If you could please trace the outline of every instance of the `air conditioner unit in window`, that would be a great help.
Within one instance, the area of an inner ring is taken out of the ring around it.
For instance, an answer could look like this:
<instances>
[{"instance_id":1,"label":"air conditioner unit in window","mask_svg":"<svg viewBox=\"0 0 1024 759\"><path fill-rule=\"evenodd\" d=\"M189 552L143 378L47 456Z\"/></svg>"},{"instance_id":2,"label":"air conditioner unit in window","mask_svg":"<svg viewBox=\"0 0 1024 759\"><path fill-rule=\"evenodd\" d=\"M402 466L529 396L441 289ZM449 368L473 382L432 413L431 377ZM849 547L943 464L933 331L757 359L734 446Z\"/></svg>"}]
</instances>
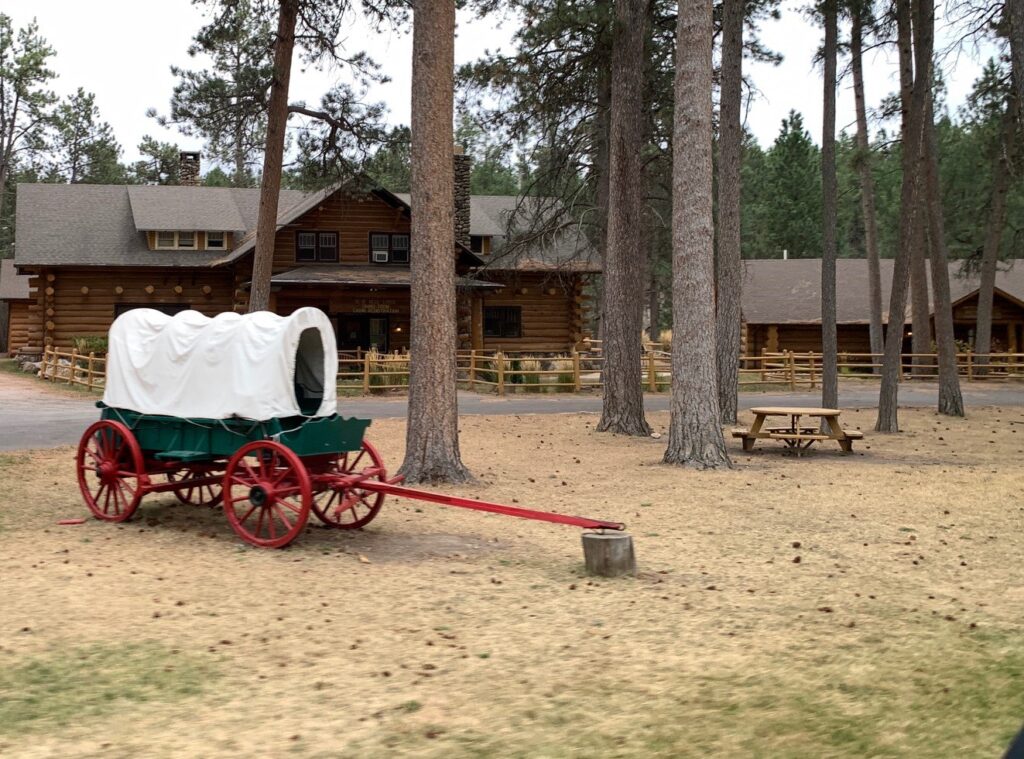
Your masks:
<instances>
[{"instance_id":1,"label":"air conditioner unit in window","mask_svg":"<svg viewBox=\"0 0 1024 759\"><path fill-rule=\"evenodd\" d=\"M388 251L376 251L376 250L372 252L372 259L374 263L388 263Z\"/></svg>"}]
</instances>

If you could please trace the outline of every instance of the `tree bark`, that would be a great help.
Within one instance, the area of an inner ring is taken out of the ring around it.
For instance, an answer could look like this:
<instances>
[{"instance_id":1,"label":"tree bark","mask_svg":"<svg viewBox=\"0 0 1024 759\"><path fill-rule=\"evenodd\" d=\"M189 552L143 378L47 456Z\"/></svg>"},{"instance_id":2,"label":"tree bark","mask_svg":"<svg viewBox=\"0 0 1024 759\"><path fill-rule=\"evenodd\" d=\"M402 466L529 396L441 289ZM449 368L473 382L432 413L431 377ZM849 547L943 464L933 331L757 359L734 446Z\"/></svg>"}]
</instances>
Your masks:
<instances>
[{"instance_id":1,"label":"tree bark","mask_svg":"<svg viewBox=\"0 0 1024 759\"><path fill-rule=\"evenodd\" d=\"M838 349L836 315L837 206L838 200L835 133L838 30L837 0L825 0L823 7L825 29L822 151L823 231L823 254L821 271L822 365L822 406L835 409L838 405Z\"/></svg>"},{"instance_id":2,"label":"tree bark","mask_svg":"<svg viewBox=\"0 0 1024 759\"><path fill-rule=\"evenodd\" d=\"M412 140L411 173L411 282L410 345L411 365L405 459L399 471L409 483L465 482L472 477L461 461L458 436L456 357L457 331L454 238L454 204L453 123L455 0L414 0L411 126Z\"/></svg>"},{"instance_id":3,"label":"tree bark","mask_svg":"<svg viewBox=\"0 0 1024 759\"><path fill-rule=\"evenodd\" d=\"M607 262L609 197L610 189L610 134L611 86L610 66L603 64L597 73L597 105L594 122L594 152L595 198L598 232L598 250L602 263L602 271ZM598 320L596 337L603 340L605 324L605 281L602 275L598 280L596 291ZM595 45L601 54L597 58L603 63L611 60L610 34L606 32L595 39ZM609 0L599 0L596 4L597 15L611 25L611 5Z\"/></svg>"},{"instance_id":4,"label":"tree bark","mask_svg":"<svg viewBox=\"0 0 1024 759\"><path fill-rule=\"evenodd\" d=\"M720 423L721 416L716 385L716 317L714 301L713 188L712 149L712 0L679 0L674 84L675 104L673 132L672 288L673 310L671 416L665 462L703 469L731 467Z\"/></svg>"},{"instance_id":5,"label":"tree bark","mask_svg":"<svg viewBox=\"0 0 1024 759\"><path fill-rule=\"evenodd\" d=\"M742 273L741 250L742 77L744 0L723 0L722 52L719 132L718 195L718 232L716 264L716 290L718 391L722 422L731 424L737 421L738 391L738 372L740 352Z\"/></svg>"},{"instance_id":6,"label":"tree bark","mask_svg":"<svg viewBox=\"0 0 1024 759\"><path fill-rule=\"evenodd\" d=\"M902 347L914 230L919 223L917 204L917 174L920 167L921 119L924 103L925 87L913 84L910 98L901 98L902 170L899 233L899 247L894 261L880 390L878 414L875 430L881 432L898 432L898 389L900 377ZM902 51L911 49L911 0L897 0L897 23L901 65L901 83L905 77L904 68L908 63ZM911 71L909 79L913 82L913 75Z\"/></svg>"},{"instance_id":7,"label":"tree bark","mask_svg":"<svg viewBox=\"0 0 1024 759\"><path fill-rule=\"evenodd\" d=\"M1007 218L1007 199L1010 183L1010 166L1016 155L1015 98L1010 97L1007 101L1000 146L993 167L993 177L989 209L980 272L979 295L974 350L978 354L975 358L976 374L986 375L991 349L992 313L995 281L1001 241Z\"/></svg>"},{"instance_id":8,"label":"tree bark","mask_svg":"<svg viewBox=\"0 0 1024 759\"><path fill-rule=\"evenodd\" d=\"M864 9L863 2L854 2L852 12L851 37L851 66L853 78L857 127L856 145L859 154L857 165L861 195L861 205L865 231L865 243L869 281L869 324L870 348L873 362L882 354L884 338L883 326L879 247L875 193L866 111L866 104L862 62Z\"/></svg>"},{"instance_id":9,"label":"tree bark","mask_svg":"<svg viewBox=\"0 0 1024 759\"><path fill-rule=\"evenodd\" d=\"M245 167L245 152L243 144L243 140L244 124L240 118L235 124L234 135L234 172L233 183L235 187L247 187Z\"/></svg>"},{"instance_id":10,"label":"tree bark","mask_svg":"<svg viewBox=\"0 0 1024 759\"><path fill-rule=\"evenodd\" d=\"M938 387L937 409L940 414L962 417L966 414L959 381L949 279L948 253L946 248L942 201L939 184L938 150L932 101L932 77L930 67L927 74L927 97L923 124L925 164L922 182L930 243L931 279L934 304L935 337L938 362ZM933 37L926 29L934 27L934 0L920 0L922 7L922 34L927 38ZM928 60L932 57L929 49Z\"/></svg>"},{"instance_id":11,"label":"tree bark","mask_svg":"<svg viewBox=\"0 0 1024 759\"><path fill-rule=\"evenodd\" d=\"M910 289L912 336L911 345L912 358L911 363L912 377L921 377L930 373L929 362L921 355L931 352L931 333L925 246L925 214L917 213L915 217L916 223L910 235ZM898 44L900 71L900 88L901 110L910 112L916 76L920 74L920 69L914 69L913 22L908 22L906 29L898 28ZM920 198L920 172L922 156L913 156L914 164L913 176L918 185L915 189L915 198ZM904 139L902 148L907 149L907 143Z\"/></svg>"},{"instance_id":12,"label":"tree bark","mask_svg":"<svg viewBox=\"0 0 1024 759\"><path fill-rule=\"evenodd\" d=\"M644 44L646 25L646 0L621 0L614 5L615 18L613 30L610 130L610 182L607 246L604 280L605 319L602 341L604 353L602 416L596 430L631 435L647 436L652 431L644 418L641 358L642 354L642 300L645 252L638 231L641 227L645 184L642 160L643 138Z\"/></svg>"},{"instance_id":13,"label":"tree bark","mask_svg":"<svg viewBox=\"0 0 1024 759\"><path fill-rule=\"evenodd\" d=\"M285 135L288 117L288 94L299 0L280 0L279 19L274 51L273 78L268 105L266 143L261 183L255 247L248 312L268 310L275 243Z\"/></svg>"},{"instance_id":14,"label":"tree bark","mask_svg":"<svg viewBox=\"0 0 1024 759\"><path fill-rule=\"evenodd\" d=\"M1006 12L1009 18L1009 40L1011 56L1012 82L1015 92L1016 107L1024 110L1024 0L1006 0Z\"/></svg>"},{"instance_id":15,"label":"tree bark","mask_svg":"<svg viewBox=\"0 0 1024 759\"><path fill-rule=\"evenodd\" d=\"M923 355L931 353L932 342L928 288L928 270L926 264L926 242L924 225L926 213L917 213L917 225L912 234L911 257L911 297L912 331L911 350L914 355L911 361L912 377L919 378L933 376L933 368L930 360ZM922 198L924 193L919 187L917 197Z\"/></svg>"}]
</instances>

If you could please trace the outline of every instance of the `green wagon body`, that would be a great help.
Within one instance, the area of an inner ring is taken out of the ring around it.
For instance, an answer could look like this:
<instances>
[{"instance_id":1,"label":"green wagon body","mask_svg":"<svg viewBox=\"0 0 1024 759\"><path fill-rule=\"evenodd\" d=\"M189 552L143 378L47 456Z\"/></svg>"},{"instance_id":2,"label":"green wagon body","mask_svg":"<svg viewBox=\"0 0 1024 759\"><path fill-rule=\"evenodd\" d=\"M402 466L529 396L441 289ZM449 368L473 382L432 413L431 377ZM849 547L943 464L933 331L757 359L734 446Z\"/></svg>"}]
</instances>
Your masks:
<instances>
[{"instance_id":1,"label":"green wagon body","mask_svg":"<svg viewBox=\"0 0 1024 759\"><path fill-rule=\"evenodd\" d=\"M336 454L360 450L370 420L333 415L322 417L290 417L270 419L262 422L244 419L200 419L152 415L107 406L101 403L96 404L102 409L101 418L122 423L132 431L146 455L158 460L175 460L185 462L209 461L229 457L245 444L260 440L274 440L284 445L301 457Z\"/></svg>"}]
</instances>

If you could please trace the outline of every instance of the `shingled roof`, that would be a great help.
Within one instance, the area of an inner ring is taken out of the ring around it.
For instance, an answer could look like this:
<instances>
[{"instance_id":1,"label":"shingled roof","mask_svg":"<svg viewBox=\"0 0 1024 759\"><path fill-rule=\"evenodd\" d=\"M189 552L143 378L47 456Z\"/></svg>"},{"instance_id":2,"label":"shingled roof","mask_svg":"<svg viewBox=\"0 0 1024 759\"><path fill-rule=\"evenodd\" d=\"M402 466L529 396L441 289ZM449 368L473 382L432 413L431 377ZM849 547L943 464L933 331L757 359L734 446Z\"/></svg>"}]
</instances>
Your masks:
<instances>
[{"instance_id":1,"label":"shingled roof","mask_svg":"<svg viewBox=\"0 0 1024 759\"><path fill-rule=\"evenodd\" d=\"M557 231L516 240L517 235L527 235L530 214L549 215L562 212L559 202L552 198L522 198L512 195L471 195L470 200L470 235L492 237L491 255L482 256L485 271L550 271L597 272L601 270L599 255L577 224L569 224ZM406 202L411 198L408 194L396 194Z\"/></svg>"},{"instance_id":2,"label":"shingled roof","mask_svg":"<svg viewBox=\"0 0 1024 759\"><path fill-rule=\"evenodd\" d=\"M29 276L16 274L13 258L0 260L0 300L26 300L30 298Z\"/></svg>"},{"instance_id":3,"label":"shingled roof","mask_svg":"<svg viewBox=\"0 0 1024 759\"><path fill-rule=\"evenodd\" d=\"M744 320L751 324L821 324L820 305L821 259L769 260L748 260L744 262L742 310ZM869 296L867 260L863 259L839 259L837 263L837 323L842 324L866 324L869 320L868 310ZM1012 261L1000 266L995 285L1004 295L1024 305L1024 261ZM956 302L972 294L979 286L978 275L961 276L961 262L949 263L951 298ZM883 312L883 321L888 322L889 316L888 307L894 260L886 259L880 262ZM932 309L930 281L929 277L929 313ZM907 315L909 319L910 307L908 299Z\"/></svg>"},{"instance_id":4,"label":"shingled roof","mask_svg":"<svg viewBox=\"0 0 1024 759\"><path fill-rule=\"evenodd\" d=\"M223 256L223 251L187 251L149 250L145 236L139 230L158 229L206 229L232 231L250 230L255 227L258 206L259 190L255 188L219 188L209 187L36 184L18 184L16 222L17 235L16 260L18 265L136 266L208 266ZM300 191L282 190L279 204L286 211L308 195ZM240 223L241 230L231 229Z\"/></svg>"}]
</instances>

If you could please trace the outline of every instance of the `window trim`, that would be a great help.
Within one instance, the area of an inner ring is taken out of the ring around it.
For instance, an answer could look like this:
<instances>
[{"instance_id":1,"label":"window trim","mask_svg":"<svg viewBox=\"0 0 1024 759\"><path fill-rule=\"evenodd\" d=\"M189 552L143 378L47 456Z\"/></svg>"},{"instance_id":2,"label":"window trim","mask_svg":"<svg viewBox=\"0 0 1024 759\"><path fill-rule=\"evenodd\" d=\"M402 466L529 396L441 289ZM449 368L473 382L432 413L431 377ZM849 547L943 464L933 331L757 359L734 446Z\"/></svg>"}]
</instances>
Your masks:
<instances>
[{"instance_id":1,"label":"window trim","mask_svg":"<svg viewBox=\"0 0 1024 759\"><path fill-rule=\"evenodd\" d=\"M484 304L482 316L484 337L494 339L513 339L522 338L523 334L522 323L523 306L505 305L489 305ZM487 327L488 319L488 311L501 311L501 323L497 334L488 331ZM507 333L506 329L509 324L514 324L515 329L514 334ZM513 312L516 316L512 323L504 317Z\"/></svg>"},{"instance_id":2,"label":"window trim","mask_svg":"<svg viewBox=\"0 0 1024 759\"><path fill-rule=\"evenodd\" d=\"M407 231L386 232L382 231L370 231L368 237L368 260L370 264L385 266L388 265L409 266L411 259L411 234ZM373 246L373 236L386 236L388 241L387 252L387 260L381 261L375 260L374 252L384 250ZM395 249L394 237L405 237L408 241L407 246ZM395 250L405 252L405 260L395 260Z\"/></svg>"},{"instance_id":3,"label":"window trim","mask_svg":"<svg viewBox=\"0 0 1024 759\"><path fill-rule=\"evenodd\" d=\"M205 249L218 250L222 250L226 249L227 241L227 233L223 231L206 231L204 236L205 238ZM220 245L212 246L210 243L210 235L220 235Z\"/></svg>"},{"instance_id":4,"label":"window trim","mask_svg":"<svg viewBox=\"0 0 1024 759\"><path fill-rule=\"evenodd\" d=\"M340 263L340 233L333 230L320 230L300 229L295 231L294 246L294 261L298 264ZM307 234L313 236L312 258L300 258L300 250L311 250L307 247L300 247L299 241L301 236ZM334 244L333 248L321 245L321 239L326 236L333 236ZM324 259L322 251L325 250L333 250L333 257Z\"/></svg>"}]
</instances>

